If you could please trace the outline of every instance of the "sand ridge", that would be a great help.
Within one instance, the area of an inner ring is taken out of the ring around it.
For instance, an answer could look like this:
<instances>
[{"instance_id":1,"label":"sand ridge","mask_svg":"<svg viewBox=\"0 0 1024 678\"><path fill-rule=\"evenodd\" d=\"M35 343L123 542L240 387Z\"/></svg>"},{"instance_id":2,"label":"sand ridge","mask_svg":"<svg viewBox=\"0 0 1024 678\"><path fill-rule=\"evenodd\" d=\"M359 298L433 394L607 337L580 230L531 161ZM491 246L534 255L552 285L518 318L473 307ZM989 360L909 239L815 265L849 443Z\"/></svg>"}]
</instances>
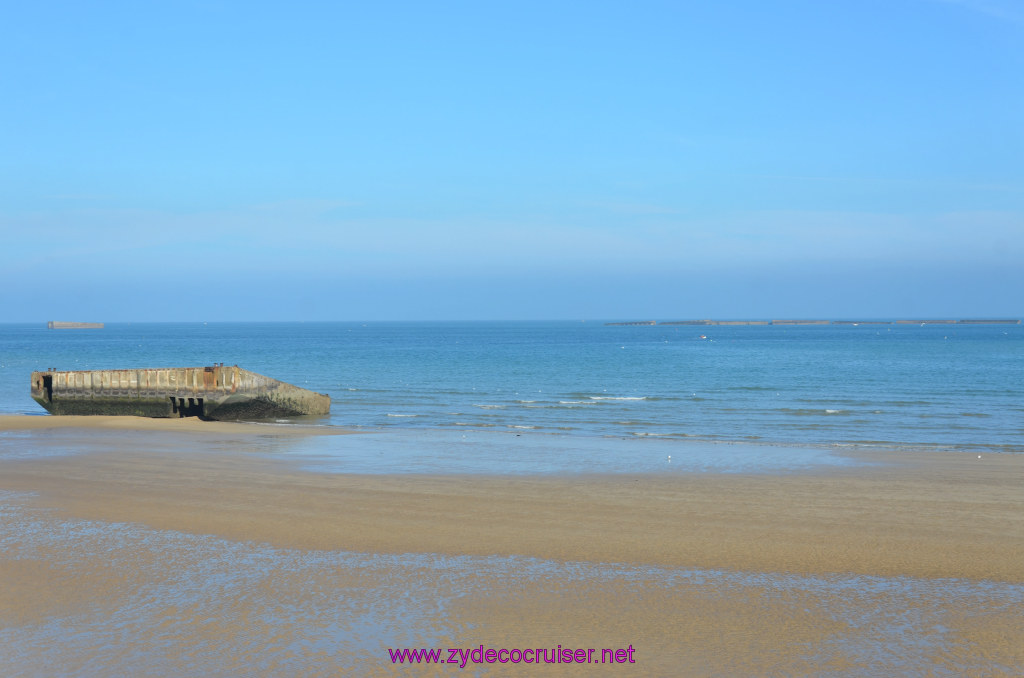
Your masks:
<instances>
[{"instance_id":1,"label":"sand ridge","mask_svg":"<svg viewBox=\"0 0 1024 678\"><path fill-rule=\"evenodd\" d=\"M270 435L340 435L354 432L335 427L310 425L301 423L276 424L257 422L203 421L196 417L180 418L158 418L98 415L94 416L72 415L0 415L0 431L17 430L66 429L70 428L131 431L158 431L184 433L215 434L232 433Z\"/></svg>"}]
</instances>

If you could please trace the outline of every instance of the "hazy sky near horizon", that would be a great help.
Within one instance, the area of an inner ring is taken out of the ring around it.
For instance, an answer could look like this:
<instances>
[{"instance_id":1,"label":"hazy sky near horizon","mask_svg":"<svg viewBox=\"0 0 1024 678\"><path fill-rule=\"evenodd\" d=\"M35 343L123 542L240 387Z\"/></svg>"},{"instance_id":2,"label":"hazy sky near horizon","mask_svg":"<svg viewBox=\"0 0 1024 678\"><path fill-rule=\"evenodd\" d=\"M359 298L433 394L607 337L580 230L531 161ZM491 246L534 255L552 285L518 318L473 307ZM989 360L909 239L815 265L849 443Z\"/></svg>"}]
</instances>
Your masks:
<instances>
[{"instance_id":1,"label":"hazy sky near horizon","mask_svg":"<svg viewBox=\"0 0 1024 678\"><path fill-rule=\"evenodd\" d=\"M1024 3L1013 0L745 0L707 2L252 2L214 1L6 3L0 43L0 321L575 319L1024 315Z\"/></svg>"}]
</instances>

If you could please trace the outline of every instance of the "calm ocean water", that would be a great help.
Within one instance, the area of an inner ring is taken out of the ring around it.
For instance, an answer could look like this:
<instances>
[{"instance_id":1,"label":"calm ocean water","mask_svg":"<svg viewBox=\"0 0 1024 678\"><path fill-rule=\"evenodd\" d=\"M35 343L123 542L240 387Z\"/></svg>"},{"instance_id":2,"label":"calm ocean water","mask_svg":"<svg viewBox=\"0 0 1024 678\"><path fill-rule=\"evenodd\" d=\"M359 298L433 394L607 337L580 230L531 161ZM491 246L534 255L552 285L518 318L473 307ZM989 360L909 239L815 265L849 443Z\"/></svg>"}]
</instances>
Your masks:
<instances>
[{"instance_id":1,"label":"calm ocean water","mask_svg":"<svg viewBox=\"0 0 1024 678\"><path fill-rule=\"evenodd\" d=\"M43 324L0 325L0 413L44 413L29 397L29 372L40 369L91 369L234 364L332 396L332 415L317 423L357 429L537 432L568 436L663 437L678 439L815 446L870 445L1024 452L1024 325L697 326L606 326L601 322L358 323L306 323L108 324L103 330L47 330Z\"/></svg>"}]
</instances>

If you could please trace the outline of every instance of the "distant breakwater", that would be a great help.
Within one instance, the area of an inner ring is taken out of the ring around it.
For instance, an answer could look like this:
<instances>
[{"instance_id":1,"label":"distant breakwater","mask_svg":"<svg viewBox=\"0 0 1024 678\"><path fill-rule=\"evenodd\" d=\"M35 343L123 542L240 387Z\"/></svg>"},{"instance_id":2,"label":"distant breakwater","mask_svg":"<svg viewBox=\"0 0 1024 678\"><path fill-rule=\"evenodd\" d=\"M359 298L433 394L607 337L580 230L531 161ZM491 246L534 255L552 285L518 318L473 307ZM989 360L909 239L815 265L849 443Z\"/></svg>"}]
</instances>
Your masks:
<instances>
[{"instance_id":1,"label":"distant breakwater","mask_svg":"<svg viewBox=\"0 0 1024 678\"><path fill-rule=\"evenodd\" d=\"M885 325L900 324L929 325L936 324L940 325L1021 324L1021 319L909 319L887 320L838 320L804 319L744 320L721 320L701 319L699 320L657 321L652 320L634 321L606 322L605 326L670 326L674 325L699 326L738 326L753 325L762 326L775 325L782 326L805 325L846 325L850 326L867 325Z\"/></svg>"},{"instance_id":2,"label":"distant breakwater","mask_svg":"<svg viewBox=\"0 0 1024 678\"><path fill-rule=\"evenodd\" d=\"M104 323L90 322L53 321L48 321L47 325L48 329L104 329Z\"/></svg>"}]
</instances>

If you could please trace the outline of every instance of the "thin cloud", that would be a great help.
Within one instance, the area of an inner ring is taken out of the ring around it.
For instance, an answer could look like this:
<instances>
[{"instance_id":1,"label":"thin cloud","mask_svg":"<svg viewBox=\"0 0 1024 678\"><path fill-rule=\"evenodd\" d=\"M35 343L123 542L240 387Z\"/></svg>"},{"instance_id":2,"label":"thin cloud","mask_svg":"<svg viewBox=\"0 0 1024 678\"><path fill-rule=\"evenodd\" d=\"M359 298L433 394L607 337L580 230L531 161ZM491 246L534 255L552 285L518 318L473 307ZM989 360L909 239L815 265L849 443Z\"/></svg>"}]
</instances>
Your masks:
<instances>
[{"instance_id":1,"label":"thin cloud","mask_svg":"<svg viewBox=\"0 0 1024 678\"><path fill-rule=\"evenodd\" d=\"M113 196L108 195L88 194L61 194L59 195L47 196L48 199L63 201L78 201L95 202L113 199Z\"/></svg>"},{"instance_id":2,"label":"thin cloud","mask_svg":"<svg viewBox=\"0 0 1024 678\"><path fill-rule=\"evenodd\" d=\"M1019 25L1024 26L1024 10L1018 2L1009 3L996 0L931 0L944 4L956 5L971 11L983 14Z\"/></svg>"},{"instance_id":3,"label":"thin cloud","mask_svg":"<svg viewBox=\"0 0 1024 678\"><path fill-rule=\"evenodd\" d=\"M635 215L673 215L680 214L680 210L661 205L640 203L618 202L587 202L582 204L583 207L594 208L618 214Z\"/></svg>"}]
</instances>

